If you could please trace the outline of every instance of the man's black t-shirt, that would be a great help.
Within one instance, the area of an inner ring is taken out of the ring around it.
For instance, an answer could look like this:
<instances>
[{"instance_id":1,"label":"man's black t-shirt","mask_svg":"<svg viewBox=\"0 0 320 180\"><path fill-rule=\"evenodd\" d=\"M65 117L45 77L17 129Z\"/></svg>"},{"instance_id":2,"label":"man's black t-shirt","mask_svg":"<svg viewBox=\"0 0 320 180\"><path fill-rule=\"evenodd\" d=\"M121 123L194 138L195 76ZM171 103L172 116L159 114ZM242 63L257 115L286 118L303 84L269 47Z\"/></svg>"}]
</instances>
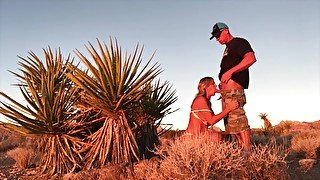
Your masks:
<instances>
[{"instance_id":1,"label":"man's black t-shirt","mask_svg":"<svg viewBox=\"0 0 320 180\"><path fill-rule=\"evenodd\" d=\"M226 48L224 52L220 67L219 79L221 80L222 75L227 71L235 66L240 63L246 53L250 52L254 52L250 45L248 41L242 38L233 38L231 41L226 44ZM239 84L245 89L247 89L249 85L249 71L250 70L246 69L244 70L239 72L232 75L231 79Z\"/></svg>"}]
</instances>

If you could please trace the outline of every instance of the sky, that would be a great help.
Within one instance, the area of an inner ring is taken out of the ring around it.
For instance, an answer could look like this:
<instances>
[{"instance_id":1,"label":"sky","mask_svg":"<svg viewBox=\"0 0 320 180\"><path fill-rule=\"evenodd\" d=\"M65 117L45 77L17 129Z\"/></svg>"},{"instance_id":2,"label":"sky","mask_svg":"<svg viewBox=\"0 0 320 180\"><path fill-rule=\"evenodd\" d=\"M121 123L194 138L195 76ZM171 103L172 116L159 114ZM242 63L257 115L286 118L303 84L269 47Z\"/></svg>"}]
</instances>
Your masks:
<instances>
[{"instance_id":1,"label":"sky","mask_svg":"<svg viewBox=\"0 0 320 180\"><path fill-rule=\"evenodd\" d=\"M172 124L172 129L186 129L189 119L190 106L197 91L197 84L202 77L211 76L219 83L218 76L223 51L225 47L214 40L209 40L212 27L216 22L223 22L228 25L233 36L247 39L255 52L257 62L250 67L250 87L245 91L247 100L245 107L250 126L254 128L262 127L263 122L259 117L259 113L267 113L271 123L275 125L284 120L312 122L320 119L320 0L272 0L268 1L250 0L202 0L198 1L190 0L119 0L115 1L107 0L72 0L0 0L0 91L4 92L15 99L22 101L22 95L16 87L11 85L18 81L8 70L18 72L18 56L27 57L30 50L42 57L42 49L49 46L54 49L60 48L65 57L69 54L76 57L73 51L77 49L81 52L86 52L85 47L90 42L97 48L96 38L104 42L109 43L109 37L116 38L123 49L131 53L137 43L144 45L143 59L147 61L155 50L156 52L153 62L158 62L164 70L160 76L160 80L168 80L175 91L179 100L170 107L180 110L165 117L161 123ZM221 111L221 105L217 95L211 98L213 111L217 114ZM219 122L215 125L224 130L223 123ZM0 115L0 119L4 122L4 117Z\"/></svg>"}]
</instances>

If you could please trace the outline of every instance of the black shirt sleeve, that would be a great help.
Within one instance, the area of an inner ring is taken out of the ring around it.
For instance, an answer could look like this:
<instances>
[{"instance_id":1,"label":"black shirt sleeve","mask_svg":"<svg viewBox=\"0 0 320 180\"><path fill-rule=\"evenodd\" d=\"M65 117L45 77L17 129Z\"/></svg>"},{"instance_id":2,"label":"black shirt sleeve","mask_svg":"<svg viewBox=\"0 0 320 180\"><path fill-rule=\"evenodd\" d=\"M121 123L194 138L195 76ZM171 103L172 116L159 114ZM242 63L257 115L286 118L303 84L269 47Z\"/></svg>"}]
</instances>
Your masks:
<instances>
[{"instance_id":1,"label":"black shirt sleeve","mask_svg":"<svg viewBox=\"0 0 320 180\"><path fill-rule=\"evenodd\" d=\"M246 53L250 52L254 52L249 43L246 39L241 39L241 41L237 47L238 50L236 51L238 52L240 57L243 57Z\"/></svg>"}]
</instances>

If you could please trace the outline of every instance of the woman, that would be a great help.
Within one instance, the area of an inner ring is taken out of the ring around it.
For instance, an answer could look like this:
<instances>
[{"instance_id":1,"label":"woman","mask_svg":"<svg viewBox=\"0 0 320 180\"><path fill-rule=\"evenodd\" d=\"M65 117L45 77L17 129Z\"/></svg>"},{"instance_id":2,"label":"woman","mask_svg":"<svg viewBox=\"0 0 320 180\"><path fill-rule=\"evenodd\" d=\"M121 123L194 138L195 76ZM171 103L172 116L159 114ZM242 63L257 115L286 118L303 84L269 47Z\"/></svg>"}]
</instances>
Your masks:
<instances>
[{"instance_id":1,"label":"woman","mask_svg":"<svg viewBox=\"0 0 320 180\"><path fill-rule=\"evenodd\" d=\"M226 116L230 112L238 107L238 103L235 101L231 102L222 112L216 115L213 113L211 106L210 98L216 94L219 91L212 77L205 77L200 80L198 87L198 92L195 98L192 103L191 108L190 117L188 126L186 130L186 135L198 135L203 133L207 133L214 138L214 140L218 141L221 139L221 135L219 132L211 130L210 132L207 127L213 125Z\"/></svg>"}]
</instances>

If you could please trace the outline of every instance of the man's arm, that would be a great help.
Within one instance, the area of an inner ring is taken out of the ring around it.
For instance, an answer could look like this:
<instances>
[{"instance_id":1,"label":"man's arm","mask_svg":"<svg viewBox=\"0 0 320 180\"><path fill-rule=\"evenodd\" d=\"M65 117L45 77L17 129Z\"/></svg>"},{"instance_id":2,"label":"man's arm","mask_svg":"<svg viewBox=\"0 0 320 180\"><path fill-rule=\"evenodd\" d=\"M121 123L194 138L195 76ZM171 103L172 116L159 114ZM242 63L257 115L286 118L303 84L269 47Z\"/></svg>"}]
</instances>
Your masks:
<instances>
[{"instance_id":1,"label":"man's arm","mask_svg":"<svg viewBox=\"0 0 320 180\"><path fill-rule=\"evenodd\" d=\"M249 52L245 54L243 59L240 63L229 70L223 74L221 79L221 83L227 83L230 79L232 76L232 74L236 73L249 68L250 66L256 62L256 58L254 54L254 52Z\"/></svg>"}]
</instances>

